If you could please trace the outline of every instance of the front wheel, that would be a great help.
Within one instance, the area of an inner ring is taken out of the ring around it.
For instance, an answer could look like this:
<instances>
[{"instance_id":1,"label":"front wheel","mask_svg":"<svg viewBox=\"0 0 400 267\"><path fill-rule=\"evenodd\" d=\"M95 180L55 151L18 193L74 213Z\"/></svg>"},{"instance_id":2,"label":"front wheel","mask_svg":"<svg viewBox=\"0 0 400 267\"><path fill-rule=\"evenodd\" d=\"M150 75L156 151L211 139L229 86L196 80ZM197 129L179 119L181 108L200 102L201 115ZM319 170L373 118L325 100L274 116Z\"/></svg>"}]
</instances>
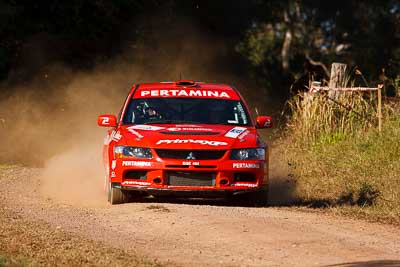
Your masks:
<instances>
[{"instance_id":1,"label":"front wheel","mask_svg":"<svg viewBox=\"0 0 400 267\"><path fill-rule=\"evenodd\" d=\"M268 205L268 186L262 186L259 190L251 194L254 194L250 197L252 205L258 207L264 207Z\"/></svg>"},{"instance_id":2,"label":"front wheel","mask_svg":"<svg viewBox=\"0 0 400 267\"><path fill-rule=\"evenodd\" d=\"M268 186L264 185L258 189L258 190L241 195L237 195L233 196L233 202L235 205L249 207L264 207L268 205Z\"/></svg>"},{"instance_id":3,"label":"front wheel","mask_svg":"<svg viewBox=\"0 0 400 267\"><path fill-rule=\"evenodd\" d=\"M119 188L117 188L113 187L111 183L109 181L108 186L107 194L108 198L108 202L113 205L117 204L121 204L126 202L126 194Z\"/></svg>"}]
</instances>

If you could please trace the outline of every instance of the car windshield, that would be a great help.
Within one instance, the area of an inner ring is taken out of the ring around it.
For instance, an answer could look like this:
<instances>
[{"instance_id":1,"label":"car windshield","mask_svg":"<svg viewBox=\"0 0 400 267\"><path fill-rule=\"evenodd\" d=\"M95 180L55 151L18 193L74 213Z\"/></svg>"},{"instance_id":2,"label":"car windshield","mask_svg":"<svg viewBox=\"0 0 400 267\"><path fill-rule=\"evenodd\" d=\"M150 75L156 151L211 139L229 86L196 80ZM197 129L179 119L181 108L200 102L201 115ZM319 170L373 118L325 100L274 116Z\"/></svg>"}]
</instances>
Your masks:
<instances>
[{"instance_id":1,"label":"car windshield","mask_svg":"<svg viewBox=\"0 0 400 267\"><path fill-rule=\"evenodd\" d=\"M250 119L243 103L237 100L230 100L203 98L138 98L131 99L123 118L123 124L184 124L188 123L205 124L248 125L251 125Z\"/></svg>"}]
</instances>

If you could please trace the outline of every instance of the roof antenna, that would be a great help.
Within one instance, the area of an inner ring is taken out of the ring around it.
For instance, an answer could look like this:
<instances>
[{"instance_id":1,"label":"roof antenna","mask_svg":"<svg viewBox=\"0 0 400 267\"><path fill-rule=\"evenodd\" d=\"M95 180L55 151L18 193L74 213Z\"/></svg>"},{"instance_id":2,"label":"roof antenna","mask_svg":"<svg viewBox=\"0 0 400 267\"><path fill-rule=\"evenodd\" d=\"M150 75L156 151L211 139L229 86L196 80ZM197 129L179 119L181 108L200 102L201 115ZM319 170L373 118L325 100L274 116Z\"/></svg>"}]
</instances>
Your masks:
<instances>
[{"instance_id":1,"label":"roof antenna","mask_svg":"<svg viewBox=\"0 0 400 267\"><path fill-rule=\"evenodd\" d=\"M180 71L180 75L179 80L182 80L182 73Z\"/></svg>"}]
</instances>

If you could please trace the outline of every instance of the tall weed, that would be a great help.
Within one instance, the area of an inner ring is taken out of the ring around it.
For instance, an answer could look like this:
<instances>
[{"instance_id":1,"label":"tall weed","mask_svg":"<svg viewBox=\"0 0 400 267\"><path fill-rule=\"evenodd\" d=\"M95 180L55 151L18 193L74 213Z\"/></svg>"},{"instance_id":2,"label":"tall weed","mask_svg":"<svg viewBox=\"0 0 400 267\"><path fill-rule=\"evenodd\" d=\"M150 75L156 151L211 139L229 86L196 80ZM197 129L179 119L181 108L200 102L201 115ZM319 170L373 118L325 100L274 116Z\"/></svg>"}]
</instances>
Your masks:
<instances>
[{"instance_id":1,"label":"tall weed","mask_svg":"<svg viewBox=\"0 0 400 267\"><path fill-rule=\"evenodd\" d=\"M384 121L381 134L377 129L377 103L375 94L345 93L341 93L337 101L340 105L328 98L322 93L314 95L305 94L296 96L291 102L291 117L288 124L289 132L284 150L290 166L293 179L296 185L296 194L301 202L308 203L324 203L338 211L377 221L391 222L400 224L400 113L384 105Z\"/></svg>"},{"instance_id":2,"label":"tall weed","mask_svg":"<svg viewBox=\"0 0 400 267\"><path fill-rule=\"evenodd\" d=\"M332 99L324 92L313 94L306 93L297 95L289 103L291 114L291 118L288 125L293 134L302 141L307 142L335 142L360 131L365 131L377 125L377 102L375 94L369 94L365 97L365 93L347 92L342 92L337 99Z\"/></svg>"}]
</instances>

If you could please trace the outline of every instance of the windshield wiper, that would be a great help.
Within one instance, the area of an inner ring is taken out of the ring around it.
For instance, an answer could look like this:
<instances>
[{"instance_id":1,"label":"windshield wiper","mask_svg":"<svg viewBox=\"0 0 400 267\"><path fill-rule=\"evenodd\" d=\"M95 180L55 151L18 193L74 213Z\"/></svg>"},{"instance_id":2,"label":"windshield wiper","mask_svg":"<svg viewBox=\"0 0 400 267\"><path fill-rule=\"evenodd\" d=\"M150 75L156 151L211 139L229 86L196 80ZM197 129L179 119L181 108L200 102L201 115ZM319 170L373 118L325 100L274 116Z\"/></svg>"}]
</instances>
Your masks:
<instances>
[{"instance_id":1,"label":"windshield wiper","mask_svg":"<svg viewBox=\"0 0 400 267\"><path fill-rule=\"evenodd\" d=\"M142 123L145 124L202 124L204 123L192 121L180 120L155 120L153 121L149 121Z\"/></svg>"}]
</instances>

